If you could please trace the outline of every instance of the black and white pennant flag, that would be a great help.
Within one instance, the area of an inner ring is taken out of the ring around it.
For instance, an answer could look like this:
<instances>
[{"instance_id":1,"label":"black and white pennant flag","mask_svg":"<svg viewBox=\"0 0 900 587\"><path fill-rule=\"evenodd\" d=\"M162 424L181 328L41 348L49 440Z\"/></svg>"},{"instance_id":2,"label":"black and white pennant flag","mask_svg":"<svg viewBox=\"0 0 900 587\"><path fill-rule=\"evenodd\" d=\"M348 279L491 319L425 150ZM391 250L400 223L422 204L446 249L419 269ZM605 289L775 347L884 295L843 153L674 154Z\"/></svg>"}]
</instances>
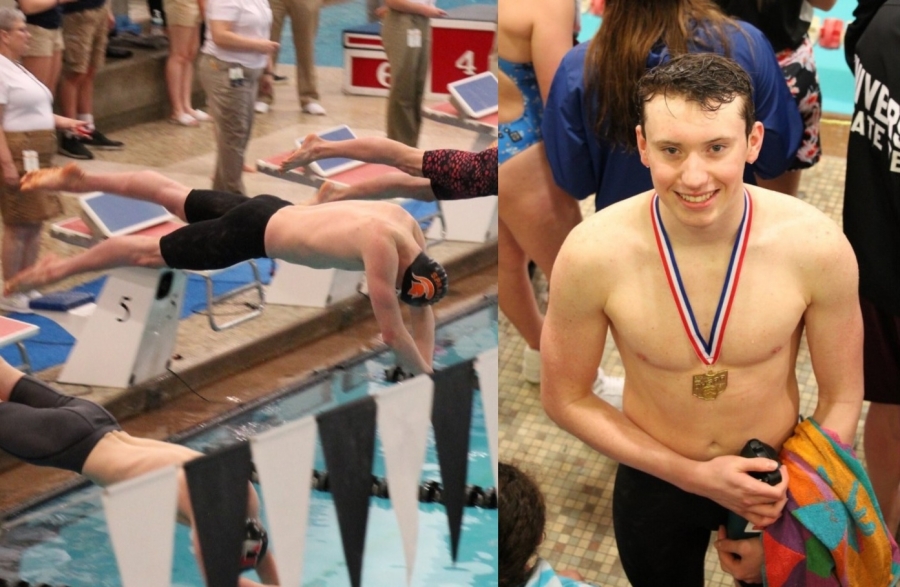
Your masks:
<instances>
[{"instance_id":1,"label":"black and white pennant flag","mask_svg":"<svg viewBox=\"0 0 900 587\"><path fill-rule=\"evenodd\" d=\"M448 519L451 542L451 553L454 563L457 559L463 512L466 501L466 482L474 387L476 382L473 361L469 360L436 372L432 376L435 383L432 420L443 488L442 496Z\"/></svg>"},{"instance_id":2,"label":"black and white pennant flag","mask_svg":"<svg viewBox=\"0 0 900 587\"><path fill-rule=\"evenodd\" d=\"M372 487L372 469L375 439L376 406L373 398L367 397L318 415L317 420L321 442L328 470L329 484L337 514L344 552L352 587L360 587L363 555Z\"/></svg>"},{"instance_id":3,"label":"black and white pennant flag","mask_svg":"<svg viewBox=\"0 0 900 587\"><path fill-rule=\"evenodd\" d=\"M276 564L281 587L299 587L301 582L306 532L309 514L310 494L316 442L317 424L312 416L269 430L250 440L253 458L260 481L262 495L265 502L273 548L278 554Z\"/></svg>"},{"instance_id":4,"label":"black and white pennant flag","mask_svg":"<svg viewBox=\"0 0 900 587\"><path fill-rule=\"evenodd\" d=\"M418 528L418 492L422 469L425 459L432 406L434 383L430 377L423 375L394 386L381 389L376 395L378 432L382 443L390 499L399 524L405 556L407 585L411 582L417 550Z\"/></svg>"},{"instance_id":5,"label":"black and white pennant flag","mask_svg":"<svg viewBox=\"0 0 900 587\"><path fill-rule=\"evenodd\" d=\"M240 565L246 528L251 460L249 443L243 442L185 463L184 468L187 479L191 503L205 571L207 587L236 587L240 571Z\"/></svg>"},{"instance_id":6,"label":"black and white pennant flag","mask_svg":"<svg viewBox=\"0 0 900 587\"><path fill-rule=\"evenodd\" d=\"M492 465L495 486L498 486L498 411L499 407L498 400L498 350L496 347L482 353L477 357L475 365L478 376L479 387L483 409L485 425Z\"/></svg>"},{"instance_id":7,"label":"black and white pennant flag","mask_svg":"<svg viewBox=\"0 0 900 587\"><path fill-rule=\"evenodd\" d=\"M103 490L102 498L111 540L122 580L123 587L168 587L171 583L173 553L177 507L177 480L178 468L173 465L107 487Z\"/></svg>"}]
</instances>

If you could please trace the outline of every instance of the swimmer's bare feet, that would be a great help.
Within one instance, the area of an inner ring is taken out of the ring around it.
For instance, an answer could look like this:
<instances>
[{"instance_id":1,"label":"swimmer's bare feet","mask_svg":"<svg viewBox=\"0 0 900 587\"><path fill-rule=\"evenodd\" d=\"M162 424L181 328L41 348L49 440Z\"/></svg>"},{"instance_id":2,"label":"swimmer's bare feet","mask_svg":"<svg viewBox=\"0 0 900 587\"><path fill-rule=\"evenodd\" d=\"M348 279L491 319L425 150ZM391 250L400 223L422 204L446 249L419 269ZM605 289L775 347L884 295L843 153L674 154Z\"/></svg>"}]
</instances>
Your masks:
<instances>
[{"instance_id":1,"label":"swimmer's bare feet","mask_svg":"<svg viewBox=\"0 0 900 587\"><path fill-rule=\"evenodd\" d=\"M316 147L327 141L314 134L309 134L303 140L300 147L296 150L286 159L282 162L280 170L285 172L295 168L305 166L314 161L320 158L316 153Z\"/></svg>"},{"instance_id":2,"label":"swimmer's bare feet","mask_svg":"<svg viewBox=\"0 0 900 587\"><path fill-rule=\"evenodd\" d=\"M59 280L60 270L65 260L53 254L47 254L39 259L35 264L18 273L4 283L4 295L9 295L17 292L30 290Z\"/></svg>"},{"instance_id":3,"label":"swimmer's bare feet","mask_svg":"<svg viewBox=\"0 0 900 587\"><path fill-rule=\"evenodd\" d=\"M85 174L84 170L74 163L70 163L63 167L46 168L28 172L21 180L20 185L21 191L29 191L43 189L78 191L83 182Z\"/></svg>"},{"instance_id":4,"label":"swimmer's bare feet","mask_svg":"<svg viewBox=\"0 0 900 587\"><path fill-rule=\"evenodd\" d=\"M319 189L314 199L314 203L318 204L337 201L341 200L346 188L330 181L325 181Z\"/></svg>"}]
</instances>

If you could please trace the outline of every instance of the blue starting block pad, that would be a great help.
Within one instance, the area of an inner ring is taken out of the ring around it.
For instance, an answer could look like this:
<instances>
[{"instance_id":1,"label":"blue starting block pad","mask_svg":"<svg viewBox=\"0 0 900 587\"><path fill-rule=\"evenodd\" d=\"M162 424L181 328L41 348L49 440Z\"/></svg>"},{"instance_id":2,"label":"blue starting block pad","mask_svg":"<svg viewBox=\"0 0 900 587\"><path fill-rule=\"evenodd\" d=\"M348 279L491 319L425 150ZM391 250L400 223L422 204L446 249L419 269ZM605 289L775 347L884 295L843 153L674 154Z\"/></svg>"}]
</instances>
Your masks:
<instances>
[{"instance_id":1,"label":"blue starting block pad","mask_svg":"<svg viewBox=\"0 0 900 587\"><path fill-rule=\"evenodd\" d=\"M310 163L309 168L322 177L330 177L336 174L364 165L364 162L348 158L339 157L323 159ZM355 134L347 125L342 125L316 134L321 138L330 141L336 141L349 140L357 138ZM298 139L295 144L299 148L302 144L302 140Z\"/></svg>"},{"instance_id":2,"label":"blue starting block pad","mask_svg":"<svg viewBox=\"0 0 900 587\"><path fill-rule=\"evenodd\" d=\"M30 301L30 308L34 310L65 312L72 309L95 301L95 297L93 293L80 291L60 291L46 294L39 298Z\"/></svg>"},{"instance_id":3,"label":"blue starting block pad","mask_svg":"<svg viewBox=\"0 0 900 587\"><path fill-rule=\"evenodd\" d=\"M99 232L105 238L133 233L174 219L175 217L162 206L154 203L136 200L113 194L97 192L81 196L79 202L89 221Z\"/></svg>"},{"instance_id":4,"label":"blue starting block pad","mask_svg":"<svg viewBox=\"0 0 900 587\"><path fill-rule=\"evenodd\" d=\"M492 72L485 72L448 84L448 90L451 95L451 101L456 108L471 118L481 118L498 111L498 81Z\"/></svg>"},{"instance_id":5,"label":"blue starting block pad","mask_svg":"<svg viewBox=\"0 0 900 587\"><path fill-rule=\"evenodd\" d=\"M423 231L427 231L431 227L432 223L435 219L440 217L441 211L437 201L429 202L407 199L400 202L400 205L412 216L416 219Z\"/></svg>"}]
</instances>

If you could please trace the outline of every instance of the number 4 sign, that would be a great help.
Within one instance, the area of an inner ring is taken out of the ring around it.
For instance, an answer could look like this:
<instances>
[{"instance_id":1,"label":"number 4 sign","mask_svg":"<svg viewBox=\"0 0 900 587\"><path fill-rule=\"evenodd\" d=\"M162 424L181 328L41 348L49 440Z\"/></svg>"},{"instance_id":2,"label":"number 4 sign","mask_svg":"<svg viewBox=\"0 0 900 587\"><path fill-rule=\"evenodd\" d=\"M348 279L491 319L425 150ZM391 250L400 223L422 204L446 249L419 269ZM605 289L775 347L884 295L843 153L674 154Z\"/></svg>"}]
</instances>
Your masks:
<instances>
[{"instance_id":1,"label":"number 4 sign","mask_svg":"<svg viewBox=\"0 0 900 587\"><path fill-rule=\"evenodd\" d=\"M430 98L448 97L449 93L447 89L448 84L488 70L489 58L496 32L496 6L478 5L471 5L449 10L447 18L431 19L431 65L426 90Z\"/></svg>"}]
</instances>

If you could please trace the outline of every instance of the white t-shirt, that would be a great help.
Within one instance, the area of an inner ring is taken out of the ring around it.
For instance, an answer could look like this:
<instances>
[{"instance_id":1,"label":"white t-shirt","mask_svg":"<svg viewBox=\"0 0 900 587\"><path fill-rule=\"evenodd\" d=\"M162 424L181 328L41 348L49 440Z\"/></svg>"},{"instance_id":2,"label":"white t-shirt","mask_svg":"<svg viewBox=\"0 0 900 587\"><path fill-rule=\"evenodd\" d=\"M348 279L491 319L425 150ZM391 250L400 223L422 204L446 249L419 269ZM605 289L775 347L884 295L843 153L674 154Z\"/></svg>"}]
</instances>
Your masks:
<instances>
[{"instance_id":1,"label":"white t-shirt","mask_svg":"<svg viewBox=\"0 0 900 587\"><path fill-rule=\"evenodd\" d=\"M201 52L214 56L223 61L240 64L248 68L255 69L264 68L268 61L268 55L254 51L232 50L217 46L213 40L209 24L211 20L233 22L231 30L235 34L254 39L269 39L272 20L272 14L268 0L207 0L205 18L207 27L206 38Z\"/></svg>"},{"instance_id":2,"label":"white t-shirt","mask_svg":"<svg viewBox=\"0 0 900 587\"><path fill-rule=\"evenodd\" d=\"M56 127L52 107L52 94L47 88L22 66L0 55L0 104L4 106L2 125L4 131L17 132L43 130L51 130Z\"/></svg>"}]
</instances>

